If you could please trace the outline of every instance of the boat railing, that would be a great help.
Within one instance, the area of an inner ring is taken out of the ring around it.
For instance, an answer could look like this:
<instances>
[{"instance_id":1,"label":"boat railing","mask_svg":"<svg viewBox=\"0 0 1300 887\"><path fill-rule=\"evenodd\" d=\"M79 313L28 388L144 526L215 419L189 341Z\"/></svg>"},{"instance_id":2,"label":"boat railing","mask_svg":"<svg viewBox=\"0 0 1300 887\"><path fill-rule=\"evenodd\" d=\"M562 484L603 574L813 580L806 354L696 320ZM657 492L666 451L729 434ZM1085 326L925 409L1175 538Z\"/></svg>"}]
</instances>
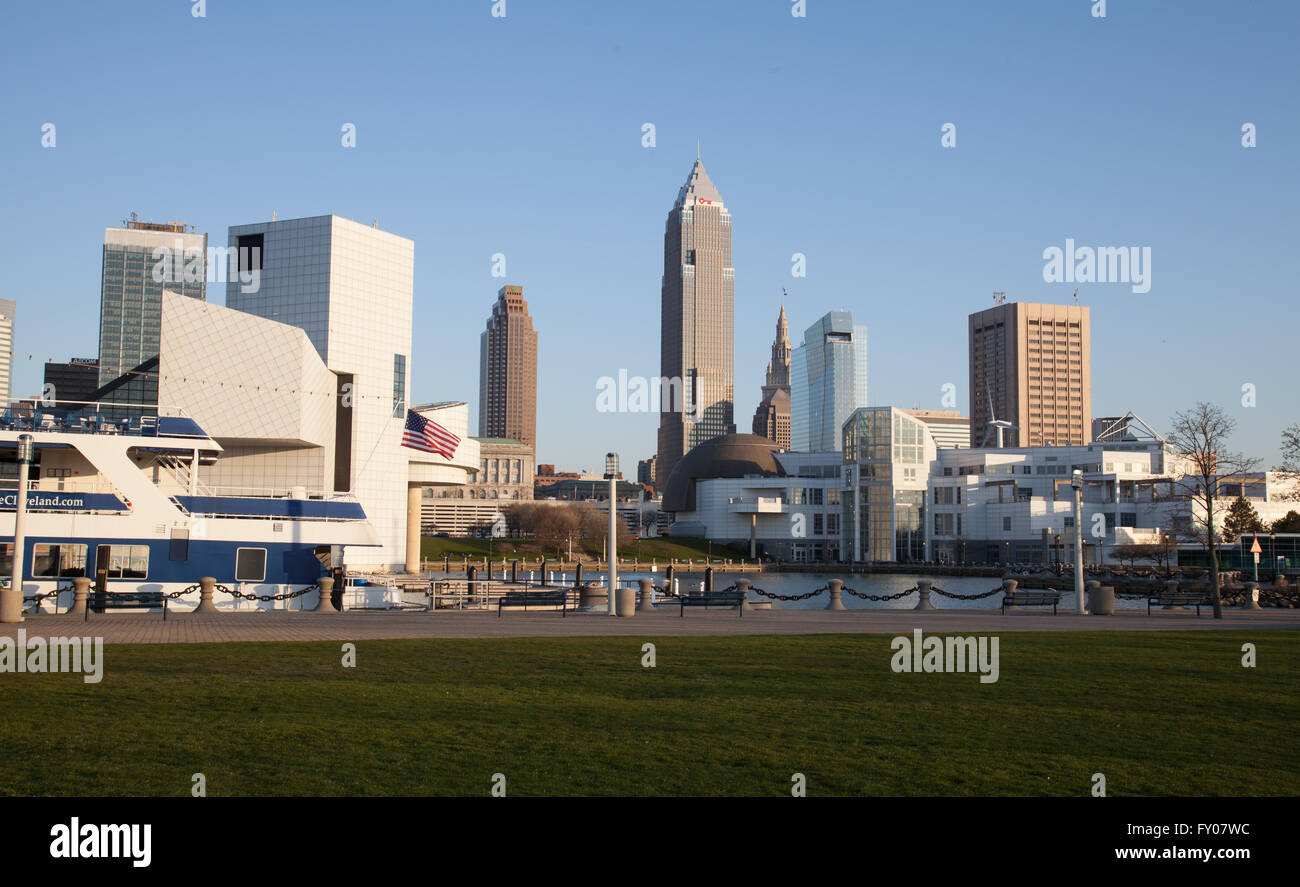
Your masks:
<instances>
[{"instance_id":1,"label":"boat railing","mask_svg":"<svg viewBox=\"0 0 1300 887\"><path fill-rule=\"evenodd\" d=\"M206 485L204 495L229 498L260 498L339 501L357 501L355 496L349 493L336 491L310 490L305 488L283 488L216 486Z\"/></svg>"},{"instance_id":2,"label":"boat railing","mask_svg":"<svg viewBox=\"0 0 1300 887\"><path fill-rule=\"evenodd\" d=\"M60 400L52 401L33 398L9 402L0 413L0 430L12 431L157 436L158 418L191 418L183 407L162 405Z\"/></svg>"}]
</instances>

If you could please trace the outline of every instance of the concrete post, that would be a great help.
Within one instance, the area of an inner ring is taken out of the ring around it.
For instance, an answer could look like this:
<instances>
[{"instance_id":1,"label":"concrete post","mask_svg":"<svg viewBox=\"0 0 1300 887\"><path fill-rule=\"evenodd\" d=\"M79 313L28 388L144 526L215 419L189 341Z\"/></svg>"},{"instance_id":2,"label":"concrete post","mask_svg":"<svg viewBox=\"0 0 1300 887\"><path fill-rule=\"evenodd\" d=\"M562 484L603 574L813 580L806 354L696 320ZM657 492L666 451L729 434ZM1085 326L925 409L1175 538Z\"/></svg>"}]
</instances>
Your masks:
<instances>
[{"instance_id":1,"label":"concrete post","mask_svg":"<svg viewBox=\"0 0 1300 887\"><path fill-rule=\"evenodd\" d=\"M647 578L642 578L638 580L640 588L640 594L639 601L636 607L636 612L647 612L651 613L656 612L653 603L653 583L651 579Z\"/></svg>"},{"instance_id":2,"label":"concrete post","mask_svg":"<svg viewBox=\"0 0 1300 887\"><path fill-rule=\"evenodd\" d=\"M931 580L917 580L918 601L913 610L931 611L936 609L932 604L930 600L931 584Z\"/></svg>"},{"instance_id":3,"label":"concrete post","mask_svg":"<svg viewBox=\"0 0 1300 887\"><path fill-rule=\"evenodd\" d=\"M84 616L86 612L88 592L91 583L89 578L85 577L73 578L74 594L74 600L72 608L66 612L69 615L80 615Z\"/></svg>"},{"instance_id":4,"label":"concrete post","mask_svg":"<svg viewBox=\"0 0 1300 887\"><path fill-rule=\"evenodd\" d=\"M704 572L704 593L712 593L714 589L714 571L712 566L708 566Z\"/></svg>"},{"instance_id":5,"label":"concrete post","mask_svg":"<svg viewBox=\"0 0 1300 887\"><path fill-rule=\"evenodd\" d=\"M1092 615L1113 615L1115 604L1115 591L1113 586L1103 586L1099 580L1086 582L1087 611Z\"/></svg>"},{"instance_id":6,"label":"concrete post","mask_svg":"<svg viewBox=\"0 0 1300 887\"><path fill-rule=\"evenodd\" d=\"M1247 582L1243 595L1242 608L1245 609L1258 610L1262 609L1258 602L1259 594L1259 582Z\"/></svg>"},{"instance_id":7,"label":"concrete post","mask_svg":"<svg viewBox=\"0 0 1300 887\"><path fill-rule=\"evenodd\" d=\"M1003 579L1004 595L1011 596L1013 600L1018 586L1018 581L1013 579ZM1010 610L1021 610L1014 603L1007 606L1005 609Z\"/></svg>"},{"instance_id":8,"label":"concrete post","mask_svg":"<svg viewBox=\"0 0 1300 887\"><path fill-rule=\"evenodd\" d=\"M629 587L620 587L615 590L614 599L616 602L616 611L614 615L621 617L632 617L636 609L636 602L637 590Z\"/></svg>"},{"instance_id":9,"label":"concrete post","mask_svg":"<svg viewBox=\"0 0 1300 887\"><path fill-rule=\"evenodd\" d=\"M843 603L842 596L842 590L843 584L842 580L833 579L828 581L828 589L829 599L828 603L824 609L834 611L843 611L847 609Z\"/></svg>"},{"instance_id":10,"label":"concrete post","mask_svg":"<svg viewBox=\"0 0 1300 887\"><path fill-rule=\"evenodd\" d=\"M1171 579L1164 582L1165 590L1169 592L1177 592L1179 585L1179 581L1175 579ZM1174 609L1181 610L1185 608L1178 606L1165 605L1164 609Z\"/></svg>"},{"instance_id":11,"label":"concrete post","mask_svg":"<svg viewBox=\"0 0 1300 887\"><path fill-rule=\"evenodd\" d=\"M406 531L406 548L405 569L407 573L420 573L421 521L421 510L422 488L420 484L408 484L407 496Z\"/></svg>"},{"instance_id":12,"label":"concrete post","mask_svg":"<svg viewBox=\"0 0 1300 887\"><path fill-rule=\"evenodd\" d=\"M736 580L737 591L741 594L741 600L740 609L745 612L753 612L753 608L750 603L749 598L749 594L750 580L741 578Z\"/></svg>"},{"instance_id":13,"label":"concrete post","mask_svg":"<svg viewBox=\"0 0 1300 887\"><path fill-rule=\"evenodd\" d=\"M320 599L317 605L312 612L325 613L336 613L340 612L334 606L331 598L333 590L334 578L326 576L319 579L318 583L320 590Z\"/></svg>"},{"instance_id":14,"label":"concrete post","mask_svg":"<svg viewBox=\"0 0 1300 887\"><path fill-rule=\"evenodd\" d=\"M213 599L216 581L214 577L201 577L199 581L200 589L200 601L193 613L217 613L218 611Z\"/></svg>"}]
</instances>

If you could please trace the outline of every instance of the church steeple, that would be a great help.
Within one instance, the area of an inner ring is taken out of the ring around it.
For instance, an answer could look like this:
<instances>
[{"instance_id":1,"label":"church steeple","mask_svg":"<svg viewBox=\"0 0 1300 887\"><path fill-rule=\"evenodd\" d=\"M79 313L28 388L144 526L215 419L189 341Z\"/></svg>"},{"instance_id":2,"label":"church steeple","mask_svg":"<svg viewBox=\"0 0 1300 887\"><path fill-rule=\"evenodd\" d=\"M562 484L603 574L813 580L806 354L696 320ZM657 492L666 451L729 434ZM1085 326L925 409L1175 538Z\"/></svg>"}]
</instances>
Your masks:
<instances>
[{"instance_id":1,"label":"church steeple","mask_svg":"<svg viewBox=\"0 0 1300 887\"><path fill-rule=\"evenodd\" d=\"M783 389L788 393L790 386L790 371L792 347L788 334L788 323L783 303L776 326L776 334L771 351L772 356L767 368L766 381L762 391L765 398L774 390Z\"/></svg>"}]
</instances>

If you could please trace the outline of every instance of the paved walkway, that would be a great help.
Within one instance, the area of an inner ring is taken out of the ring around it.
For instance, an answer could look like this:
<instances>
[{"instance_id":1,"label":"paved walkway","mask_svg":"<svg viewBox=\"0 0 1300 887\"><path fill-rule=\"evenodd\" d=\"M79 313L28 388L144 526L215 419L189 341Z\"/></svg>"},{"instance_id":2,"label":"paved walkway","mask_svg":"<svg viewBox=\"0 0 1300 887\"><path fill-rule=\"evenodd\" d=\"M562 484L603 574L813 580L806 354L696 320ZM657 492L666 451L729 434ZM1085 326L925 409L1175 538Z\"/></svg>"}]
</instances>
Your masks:
<instances>
[{"instance_id":1,"label":"paved walkway","mask_svg":"<svg viewBox=\"0 0 1300 887\"><path fill-rule=\"evenodd\" d=\"M283 641L353 641L365 639L668 636L784 635L848 633L903 634L919 628L928 633L988 634L1021 631L1128 631L1300 629L1300 610L1276 609L1253 611L1226 609L1223 620L1215 620L1205 608L1198 619L1194 611L1123 611L1112 617L1094 617L1038 610L1016 612L970 611L853 610L835 613L822 610L756 611L741 618L733 611L689 611L680 619L677 606L665 605L656 613L616 619L603 614L579 613L562 618L558 613L507 611L502 618L484 611L392 612L354 612L332 615L291 612L254 612L205 615L171 614L165 623L158 613L93 614L88 622L76 617L48 614L29 616L24 624L0 624L0 637L16 638L18 629L25 629L28 636L101 636L105 643L133 644Z\"/></svg>"}]
</instances>

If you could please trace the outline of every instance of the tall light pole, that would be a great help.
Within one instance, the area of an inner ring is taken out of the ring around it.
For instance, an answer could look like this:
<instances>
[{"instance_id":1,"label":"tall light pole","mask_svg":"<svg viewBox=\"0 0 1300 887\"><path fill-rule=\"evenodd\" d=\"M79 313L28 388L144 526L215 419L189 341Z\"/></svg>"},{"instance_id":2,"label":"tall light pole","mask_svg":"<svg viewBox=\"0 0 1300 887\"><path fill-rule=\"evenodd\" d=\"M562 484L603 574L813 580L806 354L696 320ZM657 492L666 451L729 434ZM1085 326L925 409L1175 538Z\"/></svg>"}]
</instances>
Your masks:
<instances>
[{"instance_id":1,"label":"tall light pole","mask_svg":"<svg viewBox=\"0 0 1300 887\"><path fill-rule=\"evenodd\" d=\"M1082 515L1082 501L1083 471L1075 468L1072 473L1072 485L1074 497L1075 558L1074 573L1074 581L1077 611L1079 615L1086 615L1083 593L1084 589Z\"/></svg>"},{"instance_id":2,"label":"tall light pole","mask_svg":"<svg viewBox=\"0 0 1300 887\"><path fill-rule=\"evenodd\" d=\"M616 490L618 470L618 454L611 452L606 454L605 467L605 477L609 482L609 510L608 549L608 615L617 617L617 575Z\"/></svg>"},{"instance_id":3,"label":"tall light pole","mask_svg":"<svg viewBox=\"0 0 1300 887\"><path fill-rule=\"evenodd\" d=\"M0 591L0 623L17 623L23 621L22 609L23 599L22 578L24 570L25 528L29 467L33 457L33 437L27 433L18 436L17 445L18 484L16 503L11 581L9 588Z\"/></svg>"}]
</instances>

